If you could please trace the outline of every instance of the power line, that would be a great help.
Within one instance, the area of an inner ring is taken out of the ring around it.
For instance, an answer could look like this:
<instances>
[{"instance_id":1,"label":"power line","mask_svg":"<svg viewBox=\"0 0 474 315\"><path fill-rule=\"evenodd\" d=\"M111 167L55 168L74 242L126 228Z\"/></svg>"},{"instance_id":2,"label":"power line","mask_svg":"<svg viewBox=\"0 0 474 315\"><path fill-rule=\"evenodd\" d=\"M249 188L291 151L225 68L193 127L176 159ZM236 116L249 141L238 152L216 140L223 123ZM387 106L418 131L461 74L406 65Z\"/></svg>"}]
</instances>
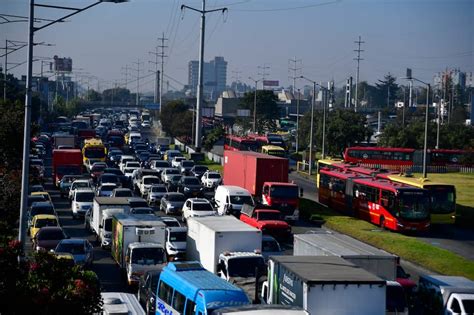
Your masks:
<instances>
[{"instance_id":1,"label":"power line","mask_svg":"<svg viewBox=\"0 0 474 315\"><path fill-rule=\"evenodd\" d=\"M357 61L357 66L356 83L355 100L354 111L357 112L358 102L358 91L359 79L360 61L365 60L361 58L360 57L360 53L364 51L365 50L361 50L361 44L366 43L363 41L361 41L361 37L360 35L358 41L353 42L357 44L358 44L358 49L357 49L353 51L357 52L357 58L355 58L353 59Z\"/></svg>"}]
</instances>

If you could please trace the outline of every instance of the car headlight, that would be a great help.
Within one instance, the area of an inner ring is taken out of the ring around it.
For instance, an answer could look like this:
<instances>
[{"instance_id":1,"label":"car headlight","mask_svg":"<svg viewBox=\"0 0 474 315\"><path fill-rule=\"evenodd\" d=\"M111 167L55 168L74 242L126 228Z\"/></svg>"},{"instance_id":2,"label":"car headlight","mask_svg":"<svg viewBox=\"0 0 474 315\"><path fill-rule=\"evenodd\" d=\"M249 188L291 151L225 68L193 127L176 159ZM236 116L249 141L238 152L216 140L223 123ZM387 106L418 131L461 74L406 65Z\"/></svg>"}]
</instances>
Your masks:
<instances>
[{"instance_id":1,"label":"car headlight","mask_svg":"<svg viewBox=\"0 0 474 315\"><path fill-rule=\"evenodd\" d=\"M40 251L45 250L45 248L38 246L36 246L36 251Z\"/></svg>"}]
</instances>

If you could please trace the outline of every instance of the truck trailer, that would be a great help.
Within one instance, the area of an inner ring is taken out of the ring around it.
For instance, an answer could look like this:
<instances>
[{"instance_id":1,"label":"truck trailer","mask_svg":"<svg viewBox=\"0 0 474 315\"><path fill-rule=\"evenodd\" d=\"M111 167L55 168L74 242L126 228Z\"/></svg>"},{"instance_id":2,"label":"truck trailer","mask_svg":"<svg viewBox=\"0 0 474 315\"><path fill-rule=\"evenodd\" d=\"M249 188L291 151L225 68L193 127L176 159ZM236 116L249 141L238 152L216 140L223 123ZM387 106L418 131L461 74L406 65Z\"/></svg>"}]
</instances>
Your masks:
<instances>
[{"instance_id":1,"label":"truck trailer","mask_svg":"<svg viewBox=\"0 0 474 315\"><path fill-rule=\"evenodd\" d=\"M256 278L262 281L261 277L265 274L264 259L261 253L262 235L261 231L244 223L233 216L211 216L207 217L195 217L187 219L188 229L186 255L187 260L196 260L200 262L205 269L238 286L245 290L250 299L255 300L255 294L257 291L255 288Z\"/></svg>"},{"instance_id":2,"label":"truck trailer","mask_svg":"<svg viewBox=\"0 0 474 315\"><path fill-rule=\"evenodd\" d=\"M331 256L270 256L268 263L268 282L265 282L262 291L262 300L268 304L279 304L300 307L312 315L321 315L332 314L345 315L354 314L375 315L385 314L386 281L351 263L339 257Z\"/></svg>"},{"instance_id":3,"label":"truck trailer","mask_svg":"<svg viewBox=\"0 0 474 315\"><path fill-rule=\"evenodd\" d=\"M232 185L239 186L248 190L256 199L269 206L281 211L285 219L293 221L298 220L299 214L298 210L299 204L299 189L297 185L288 182L288 178L289 168L288 159L249 151L238 151L224 150L224 156L223 181L225 185Z\"/></svg>"},{"instance_id":4,"label":"truck trailer","mask_svg":"<svg viewBox=\"0 0 474 315\"><path fill-rule=\"evenodd\" d=\"M52 174L53 182L57 188L61 180L64 175L81 175L83 170L82 155L81 150L77 149L54 149L52 155Z\"/></svg>"},{"instance_id":5,"label":"truck trailer","mask_svg":"<svg viewBox=\"0 0 474 315\"><path fill-rule=\"evenodd\" d=\"M130 285L138 283L140 276L147 270L162 268L166 262L165 243L165 231L166 225L157 217L149 215L137 215L117 214L113 216L112 225L112 241L111 252L112 256L121 269L126 273L128 285Z\"/></svg>"}]
</instances>

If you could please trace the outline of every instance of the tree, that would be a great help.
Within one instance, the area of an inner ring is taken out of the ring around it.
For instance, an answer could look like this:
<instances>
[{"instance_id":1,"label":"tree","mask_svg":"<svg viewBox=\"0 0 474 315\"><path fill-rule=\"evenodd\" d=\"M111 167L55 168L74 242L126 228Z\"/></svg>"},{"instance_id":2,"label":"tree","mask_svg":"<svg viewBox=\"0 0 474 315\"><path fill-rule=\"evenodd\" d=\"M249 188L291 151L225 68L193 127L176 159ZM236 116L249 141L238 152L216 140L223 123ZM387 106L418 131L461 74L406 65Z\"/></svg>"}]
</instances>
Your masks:
<instances>
[{"instance_id":1,"label":"tree","mask_svg":"<svg viewBox=\"0 0 474 315\"><path fill-rule=\"evenodd\" d=\"M376 83L377 94L377 103L378 107L385 107L392 108L397 97L398 92L399 88L396 83L396 78L389 73L384 76L384 80L378 80L379 83Z\"/></svg>"},{"instance_id":2,"label":"tree","mask_svg":"<svg viewBox=\"0 0 474 315\"><path fill-rule=\"evenodd\" d=\"M92 314L100 312L102 303L98 278L94 272L84 270L78 266L71 267L69 262L64 259L58 259L55 255L48 252L35 253L32 257L18 261L18 257L23 255L19 241L11 241L0 246L0 297L0 313L5 314Z\"/></svg>"},{"instance_id":3,"label":"tree","mask_svg":"<svg viewBox=\"0 0 474 315\"><path fill-rule=\"evenodd\" d=\"M98 92L92 89L91 89L87 92L86 97L86 99L89 101L101 101L102 99L102 95Z\"/></svg>"},{"instance_id":4,"label":"tree","mask_svg":"<svg viewBox=\"0 0 474 315\"><path fill-rule=\"evenodd\" d=\"M102 97L104 100L118 102L125 103L130 101L130 92L128 89L117 87L119 88L107 89L102 92Z\"/></svg>"},{"instance_id":5,"label":"tree","mask_svg":"<svg viewBox=\"0 0 474 315\"><path fill-rule=\"evenodd\" d=\"M256 96L257 96L256 105L256 109L257 133L263 133L266 131L271 131L276 129L276 121L279 117L279 112L278 107L276 102L277 98L273 92L274 91L262 90L258 90ZM253 122L253 116L254 104L255 92L250 92L245 94L239 105L241 109L246 109L250 110L251 115L247 121L247 125L249 120Z\"/></svg>"},{"instance_id":6,"label":"tree","mask_svg":"<svg viewBox=\"0 0 474 315\"><path fill-rule=\"evenodd\" d=\"M190 138L192 133L193 119L193 113L189 109L187 105L181 100L175 100L169 102L163 106L160 116L161 126L162 124L162 130L166 132L169 136L178 137Z\"/></svg>"},{"instance_id":7,"label":"tree","mask_svg":"<svg viewBox=\"0 0 474 315\"><path fill-rule=\"evenodd\" d=\"M205 137L204 141L203 142L203 147L208 151L210 151L213 147L216 142L221 139L225 136L225 131L222 125L219 124L214 127Z\"/></svg>"}]
</instances>

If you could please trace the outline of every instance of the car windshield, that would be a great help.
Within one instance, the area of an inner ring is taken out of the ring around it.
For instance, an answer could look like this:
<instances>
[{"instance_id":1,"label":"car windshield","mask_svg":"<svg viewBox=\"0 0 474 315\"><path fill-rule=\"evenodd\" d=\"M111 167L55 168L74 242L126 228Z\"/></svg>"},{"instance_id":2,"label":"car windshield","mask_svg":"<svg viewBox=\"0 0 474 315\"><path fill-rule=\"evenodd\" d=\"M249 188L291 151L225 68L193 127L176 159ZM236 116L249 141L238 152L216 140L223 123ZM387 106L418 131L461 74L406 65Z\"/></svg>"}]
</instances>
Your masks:
<instances>
[{"instance_id":1,"label":"car windshield","mask_svg":"<svg viewBox=\"0 0 474 315\"><path fill-rule=\"evenodd\" d=\"M255 277L255 273L257 266L260 272L264 270L264 260L260 257L245 257L247 258L235 259L229 259L228 264L228 270L229 276L234 277Z\"/></svg>"},{"instance_id":2,"label":"car windshield","mask_svg":"<svg viewBox=\"0 0 474 315\"><path fill-rule=\"evenodd\" d=\"M131 197L133 196L131 190L119 190L115 192L115 197Z\"/></svg>"},{"instance_id":3,"label":"car windshield","mask_svg":"<svg viewBox=\"0 0 474 315\"><path fill-rule=\"evenodd\" d=\"M101 176L100 181L103 183L116 183L117 181L117 176L113 174L105 174Z\"/></svg>"},{"instance_id":4,"label":"car windshield","mask_svg":"<svg viewBox=\"0 0 474 315\"><path fill-rule=\"evenodd\" d=\"M138 167L138 168L140 167L140 163L138 162L127 162L126 167Z\"/></svg>"},{"instance_id":5,"label":"car windshield","mask_svg":"<svg viewBox=\"0 0 474 315\"><path fill-rule=\"evenodd\" d=\"M430 199L427 191L421 190L413 190L411 191L402 191L399 196L399 208L400 216L405 219L410 220L423 220L429 218L430 203Z\"/></svg>"},{"instance_id":6,"label":"car windshield","mask_svg":"<svg viewBox=\"0 0 474 315\"><path fill-rule=\"evenodd\" d=\"M195 172L204 172L208 170L208 168L204 166L195 166L194 169Z\"/></svg>"},{"instance_id":7,"label":"car windshield","mask_svg":"<svg viewBox=\"0 0 474 315\"><path fill-rule=\"evenodd\" d=\"M156 264L160 264L164 263L164 250L161 248L136 248L132 250L131 261L134 264L149 265Z\"/></svg>"},{"instance_id":8,"label":"car windshield","mask_svg":"<svg viewBox=\"0 0 474 315\"><path fill-rule=\"evenodd\" d=\"M125 174L129 174L134 173L132 172L136 169L132 168L125 168L124 171Z\"/></svg>"},{"instance_id":9,"label":"car windshield","mask_svg":"<svg viewBox=\"0 0 474 315\"><path fill-rule=\"evenodd\" d=\"M171 232L169 237L169 241L174 242L186 242L187 234L186 232Z\"/></svg>"},{"instance_id":10,"label":"car windshield","mask_svg":"<svg viewBox=\"0 0 474 315\"><path fill-rule=\"evenodd\" d=\"M296 186L281 186L277 185L275 186L271 186L270 189L270 196L274 198L298 198L298 187Z\"/></svg>"},{"instance_id":11,"label":"car windshield","mask_svg":"<svg viewBox=\"0 0 474 315\"><path fill-rule=\"evenodd\" d=\"M272 240L263 240L262 243L262 251L265 252L280 252L281 250L279 245L276 241Z\"/></svg>"},{"instance_id":12,"label":"car windshield","mask_svg":"<svg viewBox=\"0 0 474 315\"><path fill-rule=\"evenodd\" d=\"M155 163L155 167L159 168L168 167L169 167L169 163L168 163L165 161L156 161Z\"/></svg>"},{"instance_id":13,"label":"car windshield","mask_svg":"<svg viewBox=\"0 0 474 315\"><path fill-rule=\"evenodd\" d=\"M73 255L80 255L85 254L85 248L83 243L68 243L63 242L59 243L55 251L56 252L61 252L70 253Z\"/></svg>"},{"instance_id":14,"label":"car windshield","mask_svg":"<svg viewBox=\"0 0 474 315\"><path fill-rule=\"evenodd\" d=\"M84 188L89 188L90 186L88 182L75 182L77 183L73 183L73 189Z\"/></svg>"},{"instance_id":15,"label":"car windshield","mask_svg":"<svg viewBox=\"0 0 474 315\"><path fill-rule=\"evenodd\" d=\"M208 176L209 179L220 179L221 177L219 173L209 173Z\"/></svg>"},{"instance_id":16,"label":"car windshield","mask_svg":"<svg viewBox=\"0 0 474 315\"><path fill-rule=\"evenodd\" d=\"M147 185L154 184L159 184L160 182L160 180L156 177L147 177L149 178L144 178L143 180L143 184Z\"/></svg>"},{"instance_id":17,"label":"car windshield","mask_svg":"<svg viewBox=\"0 0 474 315\"><path fill-rule=\"evenodd\" d=\"M261 220L280 220L280 214L276 212L269 212L263 211L258 213L258 219Z\"/></svg>"},{"instance_id":18,"label":"car windshield","mask_svg":"<svg viewBox=\"0 0 474 315\"><path fill-rule=\"evenodd\" d=\"M38 232L37 237L38 240L60 240L65 238L65 236L62 230L58 229L48 230L46 230L43 229Z\"/></svg>"},{"instance_id":19,"label":"car windshield","mask_svg":"<svg viewBox=\"0 0 474 315\"><path fill-rule=\"evenodd\" d=\"M182 164L183 167L192 167L194 166L194 162L190 161L183 161Z\"/></svg>"},{"instance_id":20,"label":"car windshield","mask_svg":"<svg viewBox=\"0 0 474 315\"><path fill-rule=\"evenodd\" d=\"M175 183L179 182L182 177L181 175L174 175L170 177L170 181L174 183Z\"/></svg>"},{"instance_id":21,"label":"car windshield","mask_svg":"<svg viewBox=\"0 0 474 315\"><path fill-rule=\"evenodd\" d=\"M107 165L93 165L91 171L94 172L101 172L105 170L106 166Z\"/></svg>"},{"instance_id":22,"label":"car windshield","mask_svg":"<svg viewBox=\"0 0 474 315\"><path fill-rule=\"evenodd\" d=\"M54 208L51 206L42 206L38 207L34 207L31 209L30 216L32 217L39 214L48 214L55 215Z\"/></svg>"},{"instance_id":23,"label":"car windshield","mask_svg":"<svg viewBox=\"0 0 474 315\"><path fill-rule=\"evenodd\" d=\"M213 211L211 204L207 203L193 203L193 210L196 211Z\"/></svg>"},{"instance_id":24,"label":"car windshield","mask_svg":"<svg viewBox=\"0 0 474 315\"><path fill-rule=\"evenodd\" d=\"M113 191L114 188L115 190L116 186L114 185L105 185L100 187L101 191Z\"/></svg>"},{"instance_id":25,"label":"car windshield","mask_svg":"<svg viewBox=\"0 0 474 315\"><path fill-rule=\"evenodd\" d=\"M163 224L164 222L167 227L180 227L180 225L178 221L176 220L165 220L164 219Z\"/></svg>"},{"instance_id":26,"label":"car windshield","mask_svg":"<svg viewBox=\"0 0 474 315\"><path fill-rule=\"evenodd\" d=\"M183 184L186 185L200 185L200 181L195 177L188 177L183 179Z\"/></svg>"},{"instance_id":27,"label":"car windshield","mask_svg":"<svg viewBox=\"0 0 474 315\"><path fill-rule=\"evenodd\" d=\"M474 299L464 299L462 303L463 303L464 309L467 315L468 314L474 314Z\"/></svg>"},{"instance_id":28,"label":"car windshield","mask_svg":"<svg viewBox=\"0 0 474 315\"><path fill-rule=\"evenodd\" d=\"M185 200L185 196L180 194L175 194L177 195L169 195L167 199L170 201L177 202L179 201L184 202Z\"/></svg>"},{"instance_id":29,"label":"car windshield","mask_svg":"<svg viewBox=\"0 0 474 315\"><path fill-rule=\"evenodd\" d=\"M139 207L148 207L148 205L146 201L144 200L138 200L134 201L130 201L129 203L130 207L134 208Z\"/></svg>"},{"instance_id":30,"label":"car windshield","mask_svg":"<svg viewBox=\"0 0 474 315\"><path fill-rule=\"evenodd\" d=\"M245 203L247 204L254 205L252 197L247 195L232 195L234 196L230 196L230 200L231 204L242 205Z\"/></svg>"},{"instance_id":31,"label":"car windshield","mask_svg":"<svg viewBox=\"0 0 474 315\"><path fill-rule=\"evenodd\" d=\"M179 170L175 169L168 169L165 171L166 175L177 174L179 174Z\"/></svg>"},{"instance_id":32,"label":"car windshield","mask_svg":"<svg viewBox=\"0 0 474 315\"><path fill-rule=\"evenodd\" d=\"M37 228L39 228L47 226L57 226L58 224L56 219L39 219L41 220L37 220L35 226Z\"/></svg>"},{"instance_id":33,"label":"car windshield","mask_svg":"<svg viewBox=\"0 0 474 315\"><path fill-rule=\"evenodd\" d=\"M167 192L166 187L162 186L152 186L151 188L151 192Z\"/></svg>"},{"instance_id":34,"label":"car windshield","mask_svg":"<svg viewBox=\"0 0 474 315\"><path fill-rule=\"evenodd\" d=\"M93 202L94 197L94 193L92 192L77 192L76 195L76 199L75 197L76 202Z\"/></svg>"}]
</instances>

